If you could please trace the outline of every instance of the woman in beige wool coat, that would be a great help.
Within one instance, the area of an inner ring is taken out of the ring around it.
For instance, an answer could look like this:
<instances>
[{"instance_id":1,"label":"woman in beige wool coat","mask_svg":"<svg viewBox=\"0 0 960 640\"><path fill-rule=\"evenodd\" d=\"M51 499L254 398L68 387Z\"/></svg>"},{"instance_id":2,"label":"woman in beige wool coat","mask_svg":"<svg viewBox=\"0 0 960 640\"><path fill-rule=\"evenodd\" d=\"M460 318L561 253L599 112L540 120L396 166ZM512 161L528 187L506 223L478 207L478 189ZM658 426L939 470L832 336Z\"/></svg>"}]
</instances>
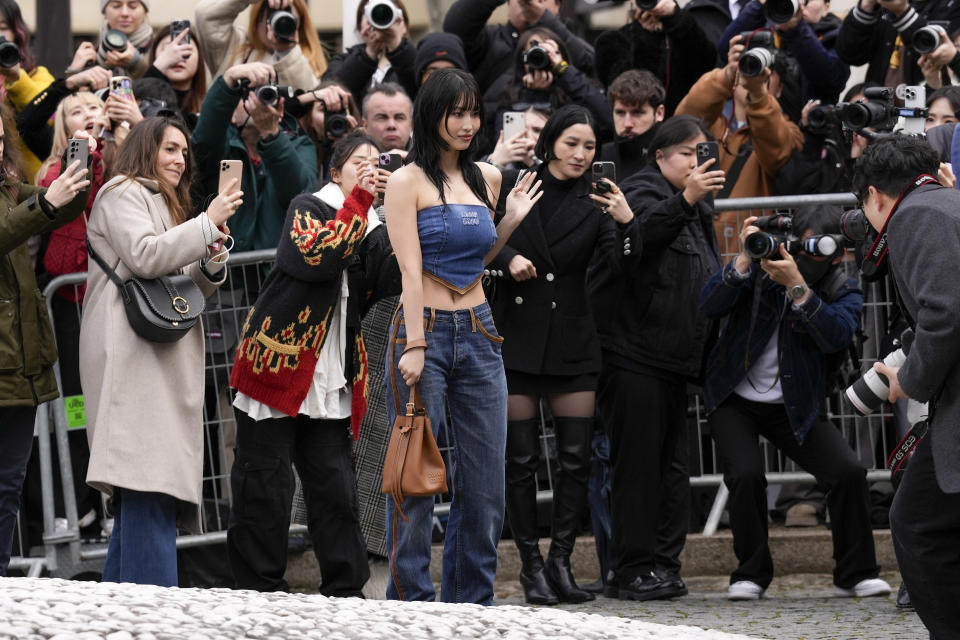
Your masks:
<instances>
[{"instance_id":1,"label":"woman in beige wool coat","mask_svg":"<svg viewBox=\"0 0 960 640\"><path fill-rule=\"evenodd\" d=\"M115 520L103 576L103 580L172 586L177 585L176 540L178 520L183 528L199 531L198 505L201 499L203 438L202 411L204 380L203 328L199 322L179 342L155 343L138 336L129 325L118 286L91 259L80 336L80 374L85 398L91 451L87 482L112 498ZM149 118L134 126L115 161L122 173L101 188L88 221L88 240L93 249L124 281L131 277L153 278L179 271L189 275L208 296L225 280L223 241L228 231L225 223L241 203L242 191L229 192L235 181L213 200L205 213L191 219L189 133L180 121L164 118Z\"/></svg>"},{"instance_id":2,"label":"woman in beige wool coat","mask_svg":"<svg viewBox=\"0 0 960 640\"><path fill-rule=\"evenodd\" d=\"M195 10L196 31L204 46L204 59L213 79L224 74L229 67L248 62L263 62L274 67L278 84L291 86L306 91L314 89L327 67L326 57L304 0L199 0ZM285 39L273 32L269 18L277 10L289 11L297 20L297 27L292 39ZM250 6L246 27L237 24L237 15Z\"/></svg>"}]
</instances>

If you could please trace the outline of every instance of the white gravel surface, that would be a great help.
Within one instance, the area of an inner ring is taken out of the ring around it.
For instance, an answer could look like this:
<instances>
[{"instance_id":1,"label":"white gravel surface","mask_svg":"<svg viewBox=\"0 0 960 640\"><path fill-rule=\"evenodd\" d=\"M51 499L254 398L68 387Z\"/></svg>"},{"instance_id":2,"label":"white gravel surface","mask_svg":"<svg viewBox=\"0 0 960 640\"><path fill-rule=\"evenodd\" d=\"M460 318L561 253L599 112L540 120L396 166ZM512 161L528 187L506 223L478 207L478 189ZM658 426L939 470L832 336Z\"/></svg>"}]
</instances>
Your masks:
<instances>
[{"instance_id":1,"label":"white gravel surface","mask_svg":"<svg viewBox=\"0 0 960 640\"><path fill-rule=\"evenodd\" d=\"M716 640L743 640L749 637L685 626L670 626L621 618L543 608L462 605L328 598L318 595L251 592L223 589L183 589L124 584L82 582L54 579L0 578L0 637L21 640L139 640L249 638L268 640L294 640L300 638L321 638L328 640L401 638L405 640L462 638L522 640L604 640L616 638Z\"/></svg>"}]
</instances>

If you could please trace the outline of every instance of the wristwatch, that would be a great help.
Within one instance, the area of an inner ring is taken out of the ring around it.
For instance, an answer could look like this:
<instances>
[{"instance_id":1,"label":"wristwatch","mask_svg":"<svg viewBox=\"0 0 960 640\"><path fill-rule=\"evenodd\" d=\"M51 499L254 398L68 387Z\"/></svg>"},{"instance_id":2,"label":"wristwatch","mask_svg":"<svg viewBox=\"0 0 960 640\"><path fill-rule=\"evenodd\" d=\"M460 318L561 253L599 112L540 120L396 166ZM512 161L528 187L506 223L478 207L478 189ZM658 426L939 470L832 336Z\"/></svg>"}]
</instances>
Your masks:
<instances>
[{"instance_id":1,"label":"wristwatch","mask_svg":"<svg viewBox=\"0 0 960 640\"><path fill-rule=\"evenodd\" d=\"M808 290L806 283L801 283L788 288L786 292L788 297L795 301L803 297Z\"/></svg>"}]
</instances>

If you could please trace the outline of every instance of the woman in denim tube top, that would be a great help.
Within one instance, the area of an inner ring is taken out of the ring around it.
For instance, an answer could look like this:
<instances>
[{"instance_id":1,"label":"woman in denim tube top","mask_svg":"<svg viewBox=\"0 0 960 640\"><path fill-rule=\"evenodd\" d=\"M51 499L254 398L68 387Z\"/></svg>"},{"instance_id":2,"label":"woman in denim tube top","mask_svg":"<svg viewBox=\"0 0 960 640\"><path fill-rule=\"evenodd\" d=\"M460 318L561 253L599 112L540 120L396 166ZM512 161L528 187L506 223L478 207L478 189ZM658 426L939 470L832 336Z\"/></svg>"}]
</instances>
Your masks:
<instances>
[{"instance_id":1,"label":"woman in denim tube top","mask_svg":"<svg viewBox=\"0 0 960 640\"><path fill-rule=\"evenodd\" d=\"M595 599L593 594L578 587L571 572L570 557L586 505L594 429L595 394L601 369L601 348L584 281L591 259L604 262L611 271L619 273L642 255L637 222L621 190L610 179L595 187L604 193L591 194L591 167L597 147L596 125L590 111L579 105L564 105L548 119L538 139L534 154L544 162L535 172L543 181L543 195L490 266L490 272L497 277L494 318L505 340L503 354L508 390L508 430L506 456L506 509L512 536L523 560L520 580L528 604L577 603ZM553 481L552 540L546 565L540 555L535 476L541 463L539 405L541 399L550 405L560 473ZM503 179L508 185L516 180L516 172L505 172Z\"/></svg>"},{"instance_id":2,"label":"woman in denim tube top","mask_svg":"<svg viewBox=\"0 0 960 640\"><path fill-rule=\"evenodd\" d=\"M499 337L480 283L484 267L500 250L541 194L532 174L525 176L507 196L504 216L495 229L491 206L500 190L501 174L492 165L474 162L482 116L482 97L474 78L461 70L445 69L432 74L418 94L414 107L414 138L408 164L391 175L385 194L387 229L398 260L402 281L400 320L392 331L393 361L387 361L386 382L390 385L390 369L396 367L400 398L406 397L410 385L417 384L436 437L443 434L451 448L448 485L453 496L444 541L441 600L491 605L504 508L504 469L507 393ZM394 518L395 503L387 496L387 551L391 561L391 579L386 593L389 599L434 600L436 596L430 572L434 498L407 496L402 506L405 517ZM391 424L395 416L394 403L387 401Z\"/></svg>"}]
</instances>

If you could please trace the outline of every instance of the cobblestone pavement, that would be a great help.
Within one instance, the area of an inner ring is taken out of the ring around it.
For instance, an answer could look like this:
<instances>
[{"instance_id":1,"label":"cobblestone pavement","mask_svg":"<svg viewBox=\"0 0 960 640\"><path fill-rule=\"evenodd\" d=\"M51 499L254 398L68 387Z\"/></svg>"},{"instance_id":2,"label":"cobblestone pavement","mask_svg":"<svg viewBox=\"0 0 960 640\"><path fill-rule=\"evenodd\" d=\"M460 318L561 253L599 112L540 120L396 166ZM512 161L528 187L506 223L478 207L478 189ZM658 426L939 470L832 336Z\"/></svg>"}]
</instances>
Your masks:
<instances>
[{"instance_id":1,"label":"cobblestone pavement","mask_svg":"<svg viewBox=\"0 0 960 640\"><path fill-rule=\"evenodd\" d=\"M754 602L730 602L725 599L728 578L691 578L686 580L690 594L673 600L642 603L618 601L600 597L596 601L580 605L562 605L565 610L629 618L668 625L683 624L764 638L791 640L861 639L879 640L922 640L929 637L920 620L913 611L905 611L895 608L894 595L900 582L899 575L892 573L881 576L894 587L892 596L855 599L833 597L831 575L794 575L775 578L764 599ZM496 604L523 604L523 598L518 584L499 583Z\"/></svg>"},{"instance_id":2,"label":"cobblestone pavement","mask_svg":"<svg viewBox=\"0 0 960 640\"><path fill-rule=\"evenodd\" d=\"M329 598L314 594L261 593L223 589L180 589L124 584L82 582L52 579L0 578L0 638L22 640L200 640L251 638L266 640L294 640L313 638L328 640L433 639L468 638L482 640L601 640L623 638L654 640L749 640L748 636L701 630L687 626L667 626L633 619L564 611L555 608L497 607Z\"/></svg>"}]
</instances>

